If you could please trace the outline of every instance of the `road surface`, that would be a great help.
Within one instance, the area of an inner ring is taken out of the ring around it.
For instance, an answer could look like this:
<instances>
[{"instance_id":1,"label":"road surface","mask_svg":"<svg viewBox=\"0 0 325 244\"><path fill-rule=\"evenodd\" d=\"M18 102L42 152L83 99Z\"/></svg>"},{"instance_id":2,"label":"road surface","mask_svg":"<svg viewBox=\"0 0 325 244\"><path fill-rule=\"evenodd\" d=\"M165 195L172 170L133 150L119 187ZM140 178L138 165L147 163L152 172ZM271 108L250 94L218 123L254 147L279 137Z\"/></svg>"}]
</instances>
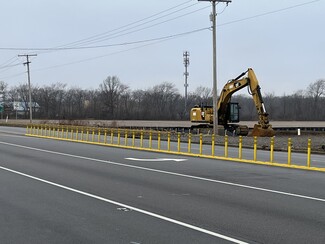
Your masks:
<instances>
[{"instance_id":1,"label":"road surface","mask_svg":"<svg viewBox=\"0 0 325 244\"><path fill-rule=\"evenodd\" d=\"M325 174L321 173L221 161L138 151L27 137L14 130L17 134L5 132L0 127L0 234L2 243L238 243L325 243Z\"/></svg>"}]
</instances>

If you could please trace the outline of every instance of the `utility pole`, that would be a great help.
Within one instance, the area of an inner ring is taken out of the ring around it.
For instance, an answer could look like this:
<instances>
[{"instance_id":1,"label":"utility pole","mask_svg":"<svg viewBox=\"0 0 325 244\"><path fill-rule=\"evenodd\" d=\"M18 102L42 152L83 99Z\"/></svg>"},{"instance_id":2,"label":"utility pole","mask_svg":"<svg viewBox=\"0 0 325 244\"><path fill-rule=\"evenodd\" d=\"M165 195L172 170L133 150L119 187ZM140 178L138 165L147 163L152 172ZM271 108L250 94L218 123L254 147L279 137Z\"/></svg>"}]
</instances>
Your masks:
<instances>
[{"instance_id":1,"label":"utility pole","mask_svg":"<svg viewBox=\"0 0 325 244\"><path fill-rule=\"evenodd\" d=\"M216 3L223 2L227 4L227 5L232 1L230 0L197 0L200 1L208 1L212 3L212 12L210 16L210 20L212 21L212 26L213 46L213 134L216 135L218 134L218 120L217 101L217 67L216 38L216 21L217 23L216 16Z\"/></svg>"},{"instance_id":2,"label":"utility pole","mask_svg":"<svg viewBox=\"0 0 325 244\"><path fill-rule=\"evenodd\" d=\"M33 56L37 56L37 54L27 54L23 55L18 55L18 57L26 57L26 61L27 60L24 64L25 65L27 65L28 82L29 94L29 110L30 120L30 124L32 124L32 104L31 89L30 74L30 70L29 65L31 62L29 61L29 57Z\"/></svg>"},{"instance_id":3,"label":"utility pole","mask_svg":"<svg viewBox=\"0 0 325 244\"><path fill-rule=\"evenodd\" d=\"M189 71L188 73L187 69L189 65L189 57L190 55L188 51L184 51L183 54L183 61L185 68L184 77L185 75L185 81L184 85L185 89L185 115L187 111L187 102L188 96L187 91L188 83L187 79L188 81Z\"/></svg>"}]
</instances>

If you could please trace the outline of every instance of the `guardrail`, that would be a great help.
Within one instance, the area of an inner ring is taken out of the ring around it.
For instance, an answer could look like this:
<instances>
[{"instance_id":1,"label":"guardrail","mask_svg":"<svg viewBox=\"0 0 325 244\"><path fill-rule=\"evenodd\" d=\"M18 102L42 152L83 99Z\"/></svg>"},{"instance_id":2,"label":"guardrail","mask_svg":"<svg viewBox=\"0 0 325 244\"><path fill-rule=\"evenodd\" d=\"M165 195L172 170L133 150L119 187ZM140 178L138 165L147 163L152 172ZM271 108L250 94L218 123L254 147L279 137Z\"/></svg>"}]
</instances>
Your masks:
<instances>
[{"instance_id":1,"label":"guardrail","mask_svg":"<svg viewBox=\"0 0 325 244\"><path fill-rule=\"evenodd\" d=\"M258 148L258 142L259 138L238 137L236 145L230 145L228 136L221 137L221 136L173 132L136 130L109 128L105 129L101 128L66 126L33 125L26 128L26 136L30 136L44 138L68 141L107 146L116 147L174 154L232 161L272 166L309 170L325 172L325 160L318 163L324 163L324 167L311 165L311 139L308 140L306 153L299 154L305 156L305 162L296 163L292 161L292 145L291 138L288 138L287 144L287 148L285 152L277 152L274 147L276 139L273 137L269 139L269 146L262 146L269 149L265 150ZM244 140L252 140L252 147L248 151ZM266 158L266 154L269 159L265 160L258 160L258 156ZM220 144L220 139L223 140Z\"/></svg>"}]
</instances>

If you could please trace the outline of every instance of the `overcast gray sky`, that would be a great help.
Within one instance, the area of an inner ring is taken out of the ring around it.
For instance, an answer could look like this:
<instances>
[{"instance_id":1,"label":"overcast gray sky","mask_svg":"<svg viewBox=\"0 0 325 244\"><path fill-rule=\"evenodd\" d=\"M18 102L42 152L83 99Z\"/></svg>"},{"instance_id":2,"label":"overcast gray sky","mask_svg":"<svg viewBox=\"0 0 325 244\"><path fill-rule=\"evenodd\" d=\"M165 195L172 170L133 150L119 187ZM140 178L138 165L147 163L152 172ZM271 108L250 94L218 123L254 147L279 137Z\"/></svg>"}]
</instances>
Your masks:
<instances>
[{"instance_id":1,"label":"overcast gray sky","mask_svg":"<svg viewBox=\"0 0 325 244\"><path fill-rule=\"evenodd\" d=\"M183 51L190 51L189 82L189 91L193 91L199 86L212 87L212 32L207 28L211 26L209 15L211 11L211 3L205 2L178 0L149 1L111 0L11 0L1 2L0 79L12 86L25 83L27 79L26 68L22 64L26 59L17 57L18 54L34 53L39 56L31 58L31 78L33 84L43 85L61 82L75 87L86 88L97 88L107 76L117 75L121 81L132 89L145 89L165 81L174 83L180 93L184 94L184 78ZM291 94L299 90L306 89L309 84L321 78L325 79L325 40L324 23L325 1L299 0L233 0L228 7L223 3L217 4L218 18L217 36L218 88L220 90L227 80L234 78L249 67L253 68L260 82L263 93L275 93L276 95ZM58 47L70 47L79 49L57 50ZM53 48L50 50L41 50L41 48Z\"/></svg>"}]
</instances>

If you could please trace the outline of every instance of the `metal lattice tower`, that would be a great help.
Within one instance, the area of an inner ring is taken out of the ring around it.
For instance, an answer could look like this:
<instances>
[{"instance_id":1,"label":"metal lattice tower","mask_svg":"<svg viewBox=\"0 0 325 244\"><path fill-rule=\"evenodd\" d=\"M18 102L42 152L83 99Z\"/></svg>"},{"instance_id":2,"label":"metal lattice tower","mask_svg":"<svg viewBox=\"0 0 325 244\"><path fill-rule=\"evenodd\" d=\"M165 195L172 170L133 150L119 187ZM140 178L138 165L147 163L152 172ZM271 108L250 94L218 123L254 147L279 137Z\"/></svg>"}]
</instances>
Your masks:
<instances>
[{"instance_id":1,"label":"metal lattice tower","mask_svg":"<svg viewBox=\"0 0 325 244\"><path fill-rule=\"evenodd\" d=\"M185 90L185 114L187 110L187 97L188 99L187 93L187 89L189 85L188 84L188 79L189 73L187 69L190 63L189 60L190 53L188 51L184 51L183 54L183 61L185 68L184 77L185 75L185 80L184 84Z\"/></svg>"}]
</instances>

